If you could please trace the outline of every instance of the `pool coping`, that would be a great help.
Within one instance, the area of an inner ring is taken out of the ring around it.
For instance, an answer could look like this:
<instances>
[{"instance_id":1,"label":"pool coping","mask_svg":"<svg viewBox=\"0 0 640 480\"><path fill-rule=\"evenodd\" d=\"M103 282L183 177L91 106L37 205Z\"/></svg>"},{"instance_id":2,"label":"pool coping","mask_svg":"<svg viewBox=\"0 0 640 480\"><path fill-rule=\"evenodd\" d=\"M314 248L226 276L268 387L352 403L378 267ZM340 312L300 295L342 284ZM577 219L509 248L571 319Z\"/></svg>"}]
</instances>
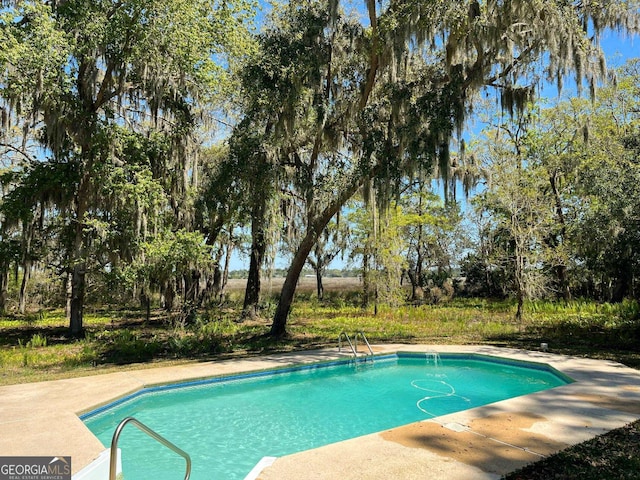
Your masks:
<instances>
[{"instance_id":1,"label":"pool coping","mask_svg":"<svg viewBox=\"0 0 640 480\"><path fill-rule=\"evenodd\" d=\"M583 441L640 418L640 371L613 362L558 355L551 352L517 350L490 346L428 345L372 345L376 354L408 352L472 353L529 362L545 363L561 373L573 379L573 383L536 393L341 442L312 450L279 458L258 475L260 480L312 478L426 478L498 478L506 472L539 458L539 452L526 443L534 442L536 448L546 454ZM0 387L0 456L71 456L74 475L100 455L105 449L78 416L143 389L163 385L318 362L328 362L347 358L348 354L335 348L135 370L68 379ZM474 438L482 439L482 444L475 444ZM478 453L487 458L478 462ZM531 416L522 425L522 417Z\"/></svg>"}]
</instances>

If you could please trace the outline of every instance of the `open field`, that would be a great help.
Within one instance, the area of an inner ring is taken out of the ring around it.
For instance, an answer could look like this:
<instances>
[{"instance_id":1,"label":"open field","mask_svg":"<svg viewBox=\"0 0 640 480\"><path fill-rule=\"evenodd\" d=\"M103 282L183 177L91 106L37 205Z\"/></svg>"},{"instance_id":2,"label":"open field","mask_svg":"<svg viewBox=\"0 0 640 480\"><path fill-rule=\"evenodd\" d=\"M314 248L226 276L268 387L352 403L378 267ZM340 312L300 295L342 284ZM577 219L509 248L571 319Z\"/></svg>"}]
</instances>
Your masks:
<instances>
[{"instance_id":1,"label":"open field","mask_svg":"<svg viewBox=\"0 0 640 480\"><path fill-rule=\"evenodd\" d=\"M359 278L353 277L327 277L322 279L325 292L337 292L354 291L361 288L362 284ZM262 285L263 293L268 294L278 294L284 282L284 277L263 280ZM297 290L298 293L314 293L316 290L316 280L314 276L304 276L299 279ZM229 279L226 289L230 292L243 292L246 285L246 279Z\"/></svg>"}]
</instances>

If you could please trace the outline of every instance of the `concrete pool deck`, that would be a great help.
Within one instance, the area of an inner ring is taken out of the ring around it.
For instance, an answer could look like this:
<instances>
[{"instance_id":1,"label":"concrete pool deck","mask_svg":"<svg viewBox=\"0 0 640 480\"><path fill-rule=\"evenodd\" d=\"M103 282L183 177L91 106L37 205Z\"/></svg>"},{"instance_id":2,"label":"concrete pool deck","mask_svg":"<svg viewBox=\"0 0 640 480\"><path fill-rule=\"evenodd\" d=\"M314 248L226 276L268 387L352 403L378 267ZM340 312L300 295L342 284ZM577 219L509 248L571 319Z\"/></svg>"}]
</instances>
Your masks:
<instances>
[{"instance_id":1,"label":"concrete pool deck","mask_svg":"<svg viewBox=\"0 0 640 480\"><path fill-rule=\"evenodd\" d=\"M415 352L474 353L548 364L576 381L565 386L403 426L279 458L257 476L260 480L353 479L493 479L542 457L624 425L640 418L640 372L617 363L536 352L485 346L373 345L375 353ZM328 349L126 371L85 377L0 387L0 456L71 456L73 473L77 473L100 455L105 449L77 416L142 388L150 386L346 357L348 353Z\"/></svg>"}]
</instances>

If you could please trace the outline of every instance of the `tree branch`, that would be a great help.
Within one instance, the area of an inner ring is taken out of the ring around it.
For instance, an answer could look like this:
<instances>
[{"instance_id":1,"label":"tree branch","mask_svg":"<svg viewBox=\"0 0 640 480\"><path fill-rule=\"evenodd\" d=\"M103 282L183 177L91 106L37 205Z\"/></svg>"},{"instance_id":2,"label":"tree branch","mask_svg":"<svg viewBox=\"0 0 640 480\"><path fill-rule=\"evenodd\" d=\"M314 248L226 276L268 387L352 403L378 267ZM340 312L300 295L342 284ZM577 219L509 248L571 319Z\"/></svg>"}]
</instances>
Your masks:
<instances>
[{"instance_id":1,"label":"tree branch","mask_svg":"<svg viewBox=\"0 0 640 480\"><path fill-rule=\"evenodd\" d=\"M113 90L107 94L107 89L110 89L111 85L113 82L113 74L114 66L113 62L109 62L106 69L103 80L101 84L100 89L96 97L94 104L94 108L96 111L112 98L116 96L119 93L117 91Z\"/></svg>"},{"instance_id":2,"label":"tree branch","mask_svg":"<svg viewBox=\"0 0 640 480\"><path fill-rule=\"evenodd\" d=\"M12 145L4 143L0 143L0 147L5 148L8 150L12 151L21 155L27 160L32 163L35 159L28 154L23 150L16 147Z\"/></svg>"},{"instance_id":3,"label":"tree branch","mask_svg":"<svg viewBox=\"0 0 640 480\"><path fill-rule=\"evenodd\" d=\"M366 0L367 7L372 33L372 41L369 70L367 74L367 79L360 102L360 109L362 110L367 105L368 99L372 91L375 84L377 72L379 65L379 44L377 22L377 16L375 0Z\"/></svg>"},{"instance_id":4,"label":"tree branch","mask_svg":"<svg viewBox=\"0 0 640 480\"><path fill-rule=\"evenodd\" d=\"M517 57L499 73L485 80L485 85L490 86L494 86L498 87L499 85L495 84L495 82L504 78L508 75L522 62L524 57L529 55L538 45L535 44L528 47ZM466 80L464 84L465 89L469 87L472 83L470 74ZM480 65L474 65L474 70L476 67L480 68ZM493 58L493 56L485 56L485 58Z\"/></svg>"}]
</instances>

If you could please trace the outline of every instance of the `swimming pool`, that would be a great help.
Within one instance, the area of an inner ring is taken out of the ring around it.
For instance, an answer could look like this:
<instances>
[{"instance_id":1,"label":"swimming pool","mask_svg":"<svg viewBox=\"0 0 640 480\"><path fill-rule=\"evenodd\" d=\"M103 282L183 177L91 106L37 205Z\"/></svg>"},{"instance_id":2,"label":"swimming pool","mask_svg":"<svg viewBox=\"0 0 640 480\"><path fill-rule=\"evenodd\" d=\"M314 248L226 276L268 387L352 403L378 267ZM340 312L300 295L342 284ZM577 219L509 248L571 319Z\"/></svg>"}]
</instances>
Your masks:
<instances>
[{"instance_id":1,"label":"swimming pool","mask_svg":"<svg viewBox=\"0 0 640 480\"><path fill-rule=\"evenodd\" d=\"M336 362L302 366L148 389L82 416L89 429L108 447L117 423L127 416L133 416L158 432L189 453L193 461L192 479L242 479L262 457L284 455L426 419L566 384L570 380L545 365L524 363L474 355L443 355L440 364L435 366L432 357L421 354L401 354L376 357L375 363ZM123 455L123 470L126 480L182 478L184 462L135 429L126 429L119 442Z\"/></svg>"}]
</instances>

